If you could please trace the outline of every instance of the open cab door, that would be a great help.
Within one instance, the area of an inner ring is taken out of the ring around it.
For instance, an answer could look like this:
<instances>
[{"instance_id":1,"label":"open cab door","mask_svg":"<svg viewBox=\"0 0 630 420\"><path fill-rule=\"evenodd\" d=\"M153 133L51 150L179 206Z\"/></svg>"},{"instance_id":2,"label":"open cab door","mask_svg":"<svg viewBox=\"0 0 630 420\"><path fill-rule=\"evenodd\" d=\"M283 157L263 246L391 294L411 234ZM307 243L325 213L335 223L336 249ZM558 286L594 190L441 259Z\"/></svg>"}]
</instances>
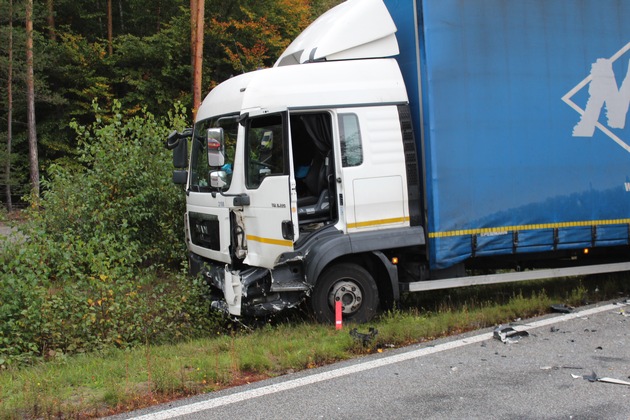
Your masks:
<instances>
[{"instance_id":1,"label":"open cab door","mask_svg":"<svg viewBox=\"0 0 630 420\"><path fill-rule=\"evenodd\" d=\"M249 113L241 122L245 126L244 171L246 193L250 198L250 205L243 207L243 223L247 245L247 255L244 264L272 269L281 253L293 251L293 246L299 235L297 216L297 199L295 179L292 173L292 160L288 112Z\"/></svg>"}]
</instances>

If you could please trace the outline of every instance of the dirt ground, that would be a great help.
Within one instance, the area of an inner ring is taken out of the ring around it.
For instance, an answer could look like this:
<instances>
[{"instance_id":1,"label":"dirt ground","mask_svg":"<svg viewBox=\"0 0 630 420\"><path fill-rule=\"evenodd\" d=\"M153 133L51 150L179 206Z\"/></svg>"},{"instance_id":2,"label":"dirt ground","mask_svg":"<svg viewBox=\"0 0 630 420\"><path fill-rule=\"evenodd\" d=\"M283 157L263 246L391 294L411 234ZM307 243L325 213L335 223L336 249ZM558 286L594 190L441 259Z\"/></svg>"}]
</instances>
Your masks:
<instances>
[{"instance_id":1,"label":"dirt ground","mask_svg":"<svg viewBox=\"0 0 630 420\"><path fill-rule=\"evenodd\" d=\"M12 236L12 235L15 231L15 229L8 226L4 223L5 222L0 221L0 241L5 238Z\"/></svg>"},{"instance_id":2,"label":"dirt ground","mask_svg":"<svg viewBox=\"0 0 630 420\"><path fill-rule=\"evenodd\" d=\"M0 223L0 236L8 236L12 231L12 229L1 222Z\"/></svg>"}]
</instances>

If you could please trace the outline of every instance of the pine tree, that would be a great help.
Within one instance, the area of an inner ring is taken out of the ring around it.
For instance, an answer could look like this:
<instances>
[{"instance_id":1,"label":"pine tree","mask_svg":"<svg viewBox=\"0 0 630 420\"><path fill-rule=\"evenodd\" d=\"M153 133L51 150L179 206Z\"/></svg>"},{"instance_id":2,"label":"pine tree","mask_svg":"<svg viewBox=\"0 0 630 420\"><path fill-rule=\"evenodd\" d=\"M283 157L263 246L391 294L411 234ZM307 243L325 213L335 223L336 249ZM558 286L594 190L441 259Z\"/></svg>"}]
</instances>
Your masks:
<instances>
[{"instance_id":1,"label":"pine tree","mask_svg":"<svg viewBox=\"0 0 630 420\"><path fill-rule=\"evenodd\" d=\"M39 166L37 137L37 133L35 113L34 71L33 42L33 0L27 0L26 5L26 57L27 73L26 77L27 93L27 120L28 132L29 154L30 178L32 194L34 198L38 198L40 185Z\"/></svg>"}]
</instances>

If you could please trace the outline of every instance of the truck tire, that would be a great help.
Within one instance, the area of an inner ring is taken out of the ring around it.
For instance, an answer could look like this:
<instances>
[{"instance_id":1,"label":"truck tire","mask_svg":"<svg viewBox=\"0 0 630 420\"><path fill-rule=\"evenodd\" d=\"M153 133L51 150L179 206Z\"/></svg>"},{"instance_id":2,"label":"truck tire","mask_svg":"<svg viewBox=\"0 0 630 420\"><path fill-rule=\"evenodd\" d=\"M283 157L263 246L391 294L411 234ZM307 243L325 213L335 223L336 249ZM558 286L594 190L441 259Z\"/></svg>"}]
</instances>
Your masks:
<instances>
[{"instance_id":1,"label":"truck tire","mask_svg":"<svg viewBox=\"0 0 630 420\"><path fill-rule=\"evenodd\" d=\"M335 301L342 301L342 319L347 322L364 323L370 321L376 314L379 304L378 288L373 278L367 270L356 264L345 263L330 267L320 276L311 294L310 305L316 319L323 323L335 323Z\"/></svg>"}]
</instances>

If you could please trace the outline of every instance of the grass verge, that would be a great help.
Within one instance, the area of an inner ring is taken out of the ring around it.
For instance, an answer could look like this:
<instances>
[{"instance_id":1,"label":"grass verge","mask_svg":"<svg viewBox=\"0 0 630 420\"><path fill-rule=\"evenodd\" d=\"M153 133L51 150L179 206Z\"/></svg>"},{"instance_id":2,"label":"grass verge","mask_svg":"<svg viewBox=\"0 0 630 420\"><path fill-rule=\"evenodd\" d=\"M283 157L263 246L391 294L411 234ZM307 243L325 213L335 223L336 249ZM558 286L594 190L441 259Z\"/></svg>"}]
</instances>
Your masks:
<instances>
[{"instance_id":1,"label":"grass verge","mask_svg":"<svg viewBox=\"0 0 630 420\"><path fill-rule=\"evenodd\" d=\"M301 318L293 321L269 322L256 328L242 328L229 333L173 345L154 346L149 343L135 350L112 350L102 353L63 358L27 367L6 369L0 373L0 418L84 418L104 416L200 393L209 392L266 378L315 367L392 347L399 347L448 335L509 322L515 319L535 316L548 312L552 303L563 303L573 306L627 295L630 289L626 273L568 281L556 280L450 290L411 296L403 300L400 308L383 314L373 322L359 327L360 332L374 326L378 331L376 338L366 347L349 335L350 325L337 332L333 327L315 324Z\"/></svg>"}]
</instances>

